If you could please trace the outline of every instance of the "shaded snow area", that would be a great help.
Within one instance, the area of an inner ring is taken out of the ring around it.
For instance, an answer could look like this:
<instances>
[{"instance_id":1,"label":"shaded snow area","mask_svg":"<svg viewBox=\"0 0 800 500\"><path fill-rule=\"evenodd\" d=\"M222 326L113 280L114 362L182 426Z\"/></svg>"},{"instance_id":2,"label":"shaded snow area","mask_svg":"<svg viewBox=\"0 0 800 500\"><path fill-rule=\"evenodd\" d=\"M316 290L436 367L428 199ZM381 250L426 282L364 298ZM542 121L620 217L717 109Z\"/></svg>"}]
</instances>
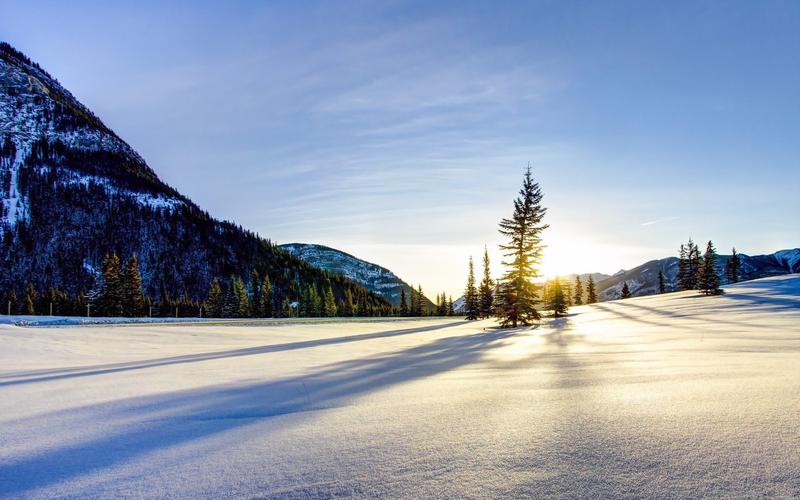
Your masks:
<instances>
[{"instance_id":1,"label":"shaded snow area","mask_svg":"<svg viewBox=\"0 0 800 500\"><path fill-rule=\"evenodd\" d=\"M567 319L547 322L537 329L495 330L490 321L470 323L455 319L267 326L173 325L104 326L37 329L0 325L0 495L7 497L307 497L330 496L451 497L522 496L747 497L800 496L800 275L788 275L732 285L723 297L702 297L685 292L577 307Z\"/></svg>"}]
</instances>

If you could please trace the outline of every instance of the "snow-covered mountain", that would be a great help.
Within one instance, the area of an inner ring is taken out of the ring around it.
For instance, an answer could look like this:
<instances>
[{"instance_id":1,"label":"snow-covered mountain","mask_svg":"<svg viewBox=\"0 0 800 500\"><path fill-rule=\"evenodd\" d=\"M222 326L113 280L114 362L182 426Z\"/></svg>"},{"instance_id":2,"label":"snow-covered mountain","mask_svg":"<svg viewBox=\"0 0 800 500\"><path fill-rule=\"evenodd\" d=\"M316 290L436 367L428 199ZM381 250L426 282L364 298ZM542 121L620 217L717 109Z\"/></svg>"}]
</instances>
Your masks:
<instances>
[{"instance_id":1,"label":"snow-covered mountain","mask_svg":"<svg viewBox=\"0 0 800 500\"><path fill-rule=\"evenodd\" d=\"M330 273L342 276L362 285L369 290L383 297L395 306L399 306L401 301L401 291L405 289L407 298L410 297L410 290L411 286L386 268L357 258L345 252L322 245L299 243L282 244L279 247L313 266L324 270ZM426 298L425 300L430 308L434 305Z\"/></svg>"},{"instance_id":2,"label":"snow-covered mountain","mask_svg":"<svg viewBox=\"0 0 800 500\"><path fill-rule=\"evenodd\" d=\"M205 298L211 279L239 275L247 281L252 271L271 276L277 301L297 298L306 285L331 286L340 300L348 288L354 296L367 294L370 310L388 309L388 303L343 277L330 277L265 240L233 223L216 220L184 196L160 180L141 156L42 68L7 43L0 43L0 268L0 292L21 294L28 283L41 293L55 287L73 296L89 291L104 255L114 252L123 259L137 255L146 293L153 299L182 296L197 299Z\"/></svg>"},{"instance_id":3,"label":"snow-covered mountain","mask_svg":"<svg viewBox=\"0 0 800 500\"><path fill-rule=\"evenodd\" d=\"M599 300L613 300L619 298L623 284L627 282L633 296L644 296L658 293L658 271L662 271L665 277L667 291L673 291L677 289L678 260L675 256L647 262L630 270L623 270L606 279L599 282L597 286ZM792 273L800 273L800 248L779 251L772 254L751 256L739 254L741 261L740 277L741 281ZM718 261L719 273L725 284L724 269L725 263L731 256L721 254Z\"/></svg>"}]
</instances>

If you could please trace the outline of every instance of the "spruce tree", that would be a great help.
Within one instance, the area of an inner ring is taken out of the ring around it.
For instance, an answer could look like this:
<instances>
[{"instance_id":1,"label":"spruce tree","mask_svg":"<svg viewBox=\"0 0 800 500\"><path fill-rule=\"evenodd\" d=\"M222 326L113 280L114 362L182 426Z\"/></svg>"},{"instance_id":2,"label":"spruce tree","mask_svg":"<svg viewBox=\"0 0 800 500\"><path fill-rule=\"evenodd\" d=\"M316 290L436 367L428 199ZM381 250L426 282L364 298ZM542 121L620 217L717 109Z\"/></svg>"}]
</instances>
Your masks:
<instances>
[{"instance_id":1,"label":"spruce tree","mask_svg":"<svg viewBox=\"0 0 800 500\"><path fill-rule=\"evenodd\" d=\"M353 301L353 297L352 293L349 288L345 290L345 294L343 310L342 312L344 317L352 317L355 313L355 306Z\"/></svg>"},{"instance_id":2,"label":"spruce tree","mask_svg":"<svg viewBox=\"0 0 800 500\"><path fill-rule=\"evenodd\" d=\"M138 267L138 261L135 255L132 255L128 261L125 268L122 279L124 315L132 317L142 316L145 312L144 310L146 301L142 286L142 279Z\"/></svg>"},{"instance_id":3,"label":"spruce tree","mask_svg":"<svg viewBox=\"0 0 800 500\"><path fill-rule=\"evenodd\" d=\"M413 316L420 317L424 315L425 311L424 300L424 296L421 284L418 284L417 289L413 295L414 299L413 309Z\"/></svg>"},{"instance_id":4,"label":"spruce tree","mask_svg":"<svg viewBox=\"0 0 800 500\"><path fill-rule=\"evenodd\" d=\"M124 291L123 289L121 267L119 257L115 254L105 256L102 267L102 288L97 299L97 310L95 314L116 317L122 316L123 312Z\"/></svg>"},{"instance_id":5,"label":"spruce tree","mask_svg":"<svg viewBox=\"0 0 800 500\"><path fill-rule=\"evenodd\" d=\"M573 291L574 297L573 301L574 305L578 306L583 304L583 288L581 280L578 274L575 279L574 289Z\"/></svg>"},{"instance_id":6,"label":"spruce tree","mask_svg":"<svg viewBox=\"0 0 800 500\"><path fill-rule=\"evenodd\" d=\"M678 273L677 277L678 279L678 288L681 290L686 290L690 289L689 272L689 262L685 245L681 243L679 252Z\"/></svg>"},{"instance_id":7,"label":"spruce tree","mask_svg":"<svg viewBox=\"0 0 800 500\"><path fill-rule=\"evenodd\" d=\"M442 292L441 296L437 296L437 316L447 316L447 298L445 292Z\"/></svg>"},{"instance_id":8,"label":"spruce tree","mask_svg":"<svg viewBox=\"0 0 800 500\"><path fill-rule=\"evenodd\" d=\"M223 310L225 302L225 297L222 288L218 279L214 278L211 283L208 293L206 302L207 316L214 318L219 318L223 316Z\"/></svg>"},{"instance_id":9,"label":"spruce tree","mask_svg":"<svg viewBox=\"0 0 800 500\"><path fill-rule=\"evenodd\" d=\"M29 315L36 315L36 310L35 306L37 299L37 294L32 284L29 283L25 289L24 304L24 314Z\"/></svg>"},{"instance_id":10,"label":"spruce tree","mask_svg":"<svg viewBox=\"0 0 800 500\"><path fill-rule=\"evenodd\" d=\"M261 312L260 301L260 291L261 281L259 273L256 269L251 269L250 279L248 285L248 295L251 315L254 317L259 317Z\"/></svg>"},{"instance_id":11,"label":"spruce tree","mask_svg":"<svg viewBox=\"0 0 800 500\"><path fill-rule=\"evenodd\" d=\"M477 320L480 314L480 299L475 284L474 265L472 256L469 258L468 277L464 295L465 299L465 314L467 320Z\"/></svg>"},{"instance_id":12,"label":"spruce tree","mask_svg":"<svg viewBox=\"0 0 800 500\"><path fill-rule=\"evenodd\" d=\"M623 281L623 285L620 298L622 299L626 299L631 297L631 293L627 282L626 280L624 283Z\"/></svg>"},{"instance_id":13,"label":"spruce tree","mask_svg":"<svg viewBox=\"0 0 800 500\"><path fill-rule=\"evenodd\" d=\"M717 295L722 293L720 286L720 279L716 267L716 263L717 255L713 243L709 240L698 274L698 280L697 287L704 295Z\"/></svg>"},{"instance_id":14,"label":"spruce tree","mask_svg":"<svg viewBox=\"0 0 800 500\"><path fill-rule=\"evenodd\" d=\"M663 273L662 270L659 270L658 277L658 284L659 294L662 294L666 292L665 278Z\"/></svg>"},{"instance_id":15,"label":"spruce tree","mask_svg":"<svg viewBox=\"0 0 800 500\"><path fill-rule=\"evenodd\" d=\"M259 288L258 313L260 317L268 318L273 316L273 292L271 283L268 275L265 275Z\"/></svg>"},{"instance_id":16,"label":"spruce tree","mask_svg":"<svg viewBox=\"0 0 800 500\"><path fill-rule=\"evenodd\" d=\"M549 306L553 313L553 317L557 318L566 315L567 309L568 308L565 294L560 277L556 277L551 286L549 292L550 297Z\"/></svg>"},{"instance_id":17,"label":"spruce tree","mask_svg":"<svg viewBox=\"0 0 800 500\"><path fill-rule=\"evenodd\" d=\"M334 295L331 286L328 286L326 290L324 296L323 301L324 317L335 317L337 314L337 307Z\"/></svg>"},{"instance_id":18,"label":"spruce tree","mask_svg":"<svg viewBox=\"0 0 800 500\"><path fill-rule=\"evenodd\" d=\"M482 318L490 318L494 313L494 282L491 277L490 264L488 250L485 246L483 260L483 277L479 289L479 316Z\"/></svg>"},{"instance_id":19,"label":"spruce tree","mask_svg":"<svg viewBox=\"0 0 800 500\"><path fill-rule=\"evenodd\" d=\"M698 279L702 264L702 258L700 254L699 247L690 240L689 241L687 284L689 285L688 290L698 289Z\"/></svg>"},{"instance_id":20,"label":"spruce tree","mask_svg":"<svg viewBox=\"0 0 800 500\"><path fill-rule=\"evenodd\" d=\"M409 309L406 296L405 287L401 287L401 296L399 312L400 316L404 317L409 315ZM413 294L413 289L411 291Z\"/></svg>"},{"instance_id":21,"label":"spruce tree","mask_svg":"<svg viewBox=\"0 0 800 500\"><path fill-rule=\"evenodd\" d=\"M452 296L450 296L447 305L447 316L454 316L455 314L454 305L453 301Z\"/></svg>"},{"instance_id":22,"label":"spruce tree","mask_svg":"<svg viewBox=\"0 0 800 500\"><path fill-rule=\"evenodd\" d=\"M586 304L593 304L597 302L596 290L596 286L592 275L590 274L587 280L587 297Z\"/></svg>"},{"instance_id":23,"label":"spruce tree","mask_svg":"<svg viewBox=\"0 0 800 500\"><path fill-rule=\"evenodd\" d=\"M731 257L726 261L725 267L725 271L726 277L728 283L737 283L740 278L740 274L741 260L735 249L733 247Z\"/></svg>"},{"instance_id":24,"label":"spruce tree","mask_svg":"<svg viewBox=\"0 0 800 500\"><path fill-rule=\"evenodd\" d=\"M538 300L536 287L532 281L539 275L538 264L540 263L542 250L541 234L548 226L542 222L547 210L541 205L543 195L539 186L533 179L529 165L525 173L522 187L514 203L513 217L500 221L500 233L508 238L508 244L500 246L506 258L503 264L508 268L500 284L496 307L496 313L503 327L515 327L519 324L528 325L541 318L536 308Z\"/></svg>"},{"instance_id":25,"label":"spruce tree","mask_svg":"<svg viewBox=\"0 0 800 500\"><path fill-rule=\"evenodd\" d=\"M223 316L233 318L241 318L250 316L250 302L242 279L237 276L232 276L228 288L225 295L225 301L223 309Z\"/></svg>"}]
</instances>

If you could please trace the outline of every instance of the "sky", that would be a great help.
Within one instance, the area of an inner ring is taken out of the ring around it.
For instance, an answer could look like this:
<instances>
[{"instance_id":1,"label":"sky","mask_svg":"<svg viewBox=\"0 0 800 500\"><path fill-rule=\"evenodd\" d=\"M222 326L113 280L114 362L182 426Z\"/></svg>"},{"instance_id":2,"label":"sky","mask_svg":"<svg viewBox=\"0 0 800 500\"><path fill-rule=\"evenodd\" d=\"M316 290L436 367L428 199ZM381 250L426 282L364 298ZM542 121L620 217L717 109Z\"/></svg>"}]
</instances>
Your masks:
<instances>
[{"instance_id":1,"label":"sky","mask_svg":"<svg viewBox=\"0 0 800 500\"><path fill-rule=\"evenodd\" d=\"M528 161L545 194L546 218L544 275L616 271L677 253L678 246L690 236L701 243L711 239L724 254L733 246L750 255L800 246L800 1L647 2L633 1L431 2L49 2L4 0L0 5L0 37L37 61L142 155L161 178L219 218L234 221L279 243L306 242L326 244L388 268L432 295L441 291L460 296L470 254L478 259L487 245L496 275L501 274L497 221L510 215Z\"/></svg>"}]
</instances>

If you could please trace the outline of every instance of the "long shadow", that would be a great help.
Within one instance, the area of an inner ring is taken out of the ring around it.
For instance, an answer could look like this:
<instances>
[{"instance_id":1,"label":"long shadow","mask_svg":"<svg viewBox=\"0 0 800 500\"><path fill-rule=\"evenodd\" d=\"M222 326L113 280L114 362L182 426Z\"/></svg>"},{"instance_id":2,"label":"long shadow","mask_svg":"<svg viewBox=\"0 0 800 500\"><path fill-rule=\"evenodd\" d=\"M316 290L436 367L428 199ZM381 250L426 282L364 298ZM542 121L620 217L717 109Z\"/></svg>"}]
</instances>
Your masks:
<instances>
[{"instance_id":1,"label":"long shadow","mask_svg":"<svg viewBox=\"0 0 800 500\"><path fill-rule=\"evenodd\" d=\"M503 331L444 338L408 349L380 356L331 364L307 375L262 383L204 388L157 396L141 397L65 410L8 423L6 430L10 432L16 427L48 429L53 422L66 429L97 429L97 422L103 422L102 430L82 442L42 449L18 459L6 459L0 466L0 496L18 496L30 491L90 474L169 448L253 424L267 418L298 412L311 412L346 404L357 397L395 385L446 372L480 360L488 350L499 346L519 332ZM296 418L279 422L287 426L297 422Z\"/></svg>"},{"instance_id":2,"label":"long shadow","mask_svg":"<svg viewBox=\"0 0 800 500\"><path fill-rule=\"evenodd\" d=\"M728 320L717 317L711 318L705 317L704 313L694 314L688 314L644 306L636 303L620 301L617 305L623 307L636 309L660 316L678 319L684 319L715 324L723 324L740 327L755 328L759 328L763 326L758 324L741 321ZM755 304L769 304L777 307L772 309L796 308L800 306L800 302L789 299L784 299L762 295L731 294L724 297L739 300L748 300ZM727 310L736 311L738 308L734 305L720 305L719 311ZM708 297L707 300L714 300L714 297ZM768 311L762 310L761 312L765 313Z\"/></svg>"},{"instance_id":3,"label":"long shadow","mask_svg":"<svg viewBox=\"0 0 800 500\"><path fill-rule=\"evenodd\" d=\"M235 357L246 356L332 345L353 342L378 339L433 331L464 323L460 321L447 323L414 328L344 336L261 346L231 350L185 355L131 362L52 369L3 374L0 379L6 379L10 378L14 380L0 382L0 387L98 375L179 364L191 363Z\"/></svg>"}]
</instances>

